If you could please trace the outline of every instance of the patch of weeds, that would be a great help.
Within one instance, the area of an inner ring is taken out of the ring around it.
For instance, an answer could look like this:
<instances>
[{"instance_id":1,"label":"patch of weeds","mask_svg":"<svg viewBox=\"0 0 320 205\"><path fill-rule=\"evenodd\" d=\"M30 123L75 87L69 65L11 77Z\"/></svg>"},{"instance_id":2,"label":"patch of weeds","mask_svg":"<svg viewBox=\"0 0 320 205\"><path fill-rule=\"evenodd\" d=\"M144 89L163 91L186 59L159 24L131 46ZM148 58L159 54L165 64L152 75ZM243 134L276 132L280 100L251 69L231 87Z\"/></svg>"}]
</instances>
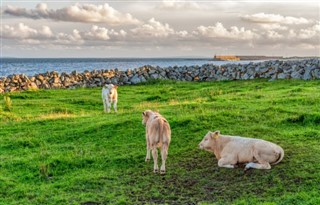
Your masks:
<instances>
[{"instance_id":1,"label":"patch of weeds","mask_svg":"<svg viewBox=\"0 0 320 205\"><path fill-rule=\"evenodd\" d=\"M320 123L320 115L314 114L313 115L307 114L303 114L296 116L287 118L286 121L290 123L305 125L306 124L312 124L319 125Z\"/></svg>"},{"instance_id":2,"label":"patch of weeds","mask_svg":"<svg viewBox=\"0 0 320 205\"><path fill-rule=\"evenodd\" d=\"M160 101L162 99L161 96L155 95L157 96L151 96L147 98L146 97L146 101Z\"/></svg>"},{"instance_id":3,"label":"patch of weeds","mask_svg":"<svg viewBox=\"0 0 320 205\"><path fill-rule=\"evenodd\" d=\"M39 167L39 174L40 178L44 179L45 180L49 180L52 176L52 174L50 172L50 165L48 164L41 164Z\"/></svg>"},{"instance_id":4,"label":"patch of weeds","mask_svg":"<svg viewBox=\"0 0 320 205\"><path fill-rule=\"evenodd\" d=\"M191 124L193 124L194 121L191 119L184 119L186 120L176 121L172 121L171 123L173 128L174 127L179 127L181 126L186 127Z\"/></svg>"},{"instance_id":5,"label":"patch of weeds","mask_svg":"<svg viewBox=\"0 0 320 205\"><path fill-rule=\"evenodd\" d=\"M72 104L85 106L86 105L93 106L97 106L97 102L88 100L89 99L73 99L69 100L62 100L63 103L68 103ZM100 104L100 101L99 102Z\"/></svg>"},{"instance_id":6,"label":"patch of weeds","mask_svg":"<svg viewBox=\"0 0 320 205\"><path fill-rule=\"evenodd\" d=\"M50 110L49 113L53 113L52 114L54 113L59 114L72 114L74 113L66 108L54 108Z\"/></svg>"},{"instance_id":7,"label":"patch of weeds","mask_svg":"<svg viewBox=\"0 0 320 205\"><path fill-rule=\"evenodd\" d=\"M6 111L10 112L12 109L12 103L11 98L7 95L5 95L4 98L4 106L3 110Z\"/></svg>"},{"instance_id":8,"label":"patch of weeds","mask_svg":"<svg viewBox=\"0 0 320 205\"><path fill-rule=\"evenodd\" d=\"M302 92L304 90L301 88L295 88L290 91L291 92L293 93L298 92Z\"/></svg>"}]
</instances>

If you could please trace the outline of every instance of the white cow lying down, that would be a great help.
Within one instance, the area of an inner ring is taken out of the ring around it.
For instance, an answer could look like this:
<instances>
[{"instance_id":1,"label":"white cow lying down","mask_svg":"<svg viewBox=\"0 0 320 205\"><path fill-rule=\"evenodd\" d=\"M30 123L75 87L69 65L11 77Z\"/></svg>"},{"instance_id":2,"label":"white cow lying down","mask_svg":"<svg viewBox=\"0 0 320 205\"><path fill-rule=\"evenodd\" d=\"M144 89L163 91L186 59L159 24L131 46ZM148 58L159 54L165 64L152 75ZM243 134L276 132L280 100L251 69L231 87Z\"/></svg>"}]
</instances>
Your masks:
<instances>
[{"instance_id":1,"label":"white cow lying down","mask_svg":"<svg viewBox=\"0 0 320 205\"><path fill-rule=\"evenodd\" d=\"M246 163L245 170L252 168L261 169L271 169L271 164L273 165L279 163L283 159L284 155L283 149L279 146L273 143L264 140L251 138L246 138L237 136L233 136L221 135L219 131L211 132L209 131L200 143L198 148L214 153L218 161L218 167L234 168L236 164L241 163Z\"/></svg>"}]
</instances>

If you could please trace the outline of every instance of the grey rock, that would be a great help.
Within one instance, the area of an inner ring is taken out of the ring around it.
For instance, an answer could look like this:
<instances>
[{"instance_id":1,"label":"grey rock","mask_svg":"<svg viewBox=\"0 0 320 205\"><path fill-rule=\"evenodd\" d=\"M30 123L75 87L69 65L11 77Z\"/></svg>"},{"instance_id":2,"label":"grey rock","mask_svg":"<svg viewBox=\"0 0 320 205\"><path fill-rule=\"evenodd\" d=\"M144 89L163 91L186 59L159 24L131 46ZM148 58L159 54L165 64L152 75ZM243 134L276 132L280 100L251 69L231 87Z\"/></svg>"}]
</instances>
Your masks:
<instances>
[{"instance_id":1,"label":"grey rock","mask_svg":"<svg viewBox=\"0 0 320 205\"><path fill-rule=\"evenodd\" d=\"M280 79L288 79L289 77L289 75L284 73L279 73L281 74L278 74L277 78Z\"/></svg>"},{"instance_id":2,"label":"grey rock","mask_svg":"<svg viewBox=\"0 0 320 205\"><path fill-rule=\"evenodd\" d=\"M248 73L245 73L242 77L241 79L246 80L248 80L250 77Z\"/></svg>"},{"instance_id":3,"label":"grey rock","mask_svg":"<svg viewBox=\"0 0 320 205\"><path fill-rule=\"evenodd\" d=\"M311 74L311 70L306 70L306 71L303 76L302 79L305 80L311 80L312 78Z\"/></svg>"},{"instance_id":4,"label":"grey rock","mask_svg":"<svg viewBox=\"0 0 320 205\"><path fill-rule=\"evenodd\" d=\"M133 76L130 80L130 81L132 84L136 84L141 83L141 80L137 74Z\"/></svg>"},{"instance_id":5,"label":"grey rock","mask_svg":"<svg viewBox=\"0 0 320 205\"><path fill-rule=\"evenodd\" d=\"M159 74L155 73L154 72L151 76L150 74L150 78L153 79L159 79Z\"/></svg>"},{"instance_id":6,"label":"grey rock","mask_svg":"<svg viewBox=\"0 0 320 205\"><path fill-rule=\"evenodd\" d=\"M299 72L295 71L291 73L291 78L296 79L301 79L302 77L302 76Z\"/></svg>"}]
</instances>

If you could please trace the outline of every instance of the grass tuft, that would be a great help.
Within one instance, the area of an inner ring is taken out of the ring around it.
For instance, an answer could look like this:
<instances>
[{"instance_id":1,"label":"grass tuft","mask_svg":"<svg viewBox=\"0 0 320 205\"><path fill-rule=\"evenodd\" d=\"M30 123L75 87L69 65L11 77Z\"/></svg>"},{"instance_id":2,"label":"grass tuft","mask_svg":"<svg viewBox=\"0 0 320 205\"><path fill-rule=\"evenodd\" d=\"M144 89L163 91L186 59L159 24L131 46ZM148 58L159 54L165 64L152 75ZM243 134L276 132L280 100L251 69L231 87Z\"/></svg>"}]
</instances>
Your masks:
<instances>
[{"instance_id":1,"label":"grass tuft","mask_svg":"<svg viewBox=\"0 0 320 205\"><path fill-rule=\"evenodd\" d=\"M8 95L4 95L4 109L2 110L10 112L12 109L12 103L11 99Z\"/></svg>"}]
</instances>

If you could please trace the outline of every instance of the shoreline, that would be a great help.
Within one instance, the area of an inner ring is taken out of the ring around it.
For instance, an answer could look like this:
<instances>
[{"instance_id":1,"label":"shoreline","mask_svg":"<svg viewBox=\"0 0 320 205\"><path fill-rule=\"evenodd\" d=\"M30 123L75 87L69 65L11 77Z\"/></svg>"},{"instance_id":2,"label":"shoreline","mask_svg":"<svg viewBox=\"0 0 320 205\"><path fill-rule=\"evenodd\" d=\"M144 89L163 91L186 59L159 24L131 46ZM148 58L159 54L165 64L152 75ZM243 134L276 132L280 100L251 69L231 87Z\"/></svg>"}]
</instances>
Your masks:
<instances>
[{"instance_id":1,"label":"shoreline","mask_svg":"<svg viewBox=\"0 0 320 205\"><path fill-rule=\"evenodd\" d=\"M5 77L0 77L0 93L29 90L44 89L73 89L79 87L100 87L106 84L111 83L119 85L125 85L136 84L156 79L166 80L189 81L212 81L235 80L244 80L262 78L267 78L271 80L282 79L294 79L309 80L320 79L320 58L312 58L314 59L292 60L273 60L257 62L251 62L246 64L234 63L229 62L223 65L205 64L201 66L175 66L163 67L146 65L138 68L125 70L113 69L89 70L79 73L76 70L69 73L64 72L60 73L54 71L36 74L29 77L24 74L16 74Z\"/></svg>"},{"instance_id":2,"label":"shoreline","mask_svg":"<svg viewBox=\"0 0 320 205\"><path fill-rule=\"evenodd\" d=\"M156 67L158 66L164 68L176 66L194 66L196 65L201 66L205 64L223 65L224 64L247 64L252 62L255 63L265 61L268 59L259 59L247 60L243 59L239 61L233 61L223 60L216 61L212 58L177 58L171 57L173 58L1 58L1 62L0 77L7 77L11 75L18 75L23 74L29 77L42 73L55 71L59 73L70 73L75 70L78 72L106 69L117 69L125 72L128 69L132 69L142 67L146 65L150 65ZM309 59L311 58L296 59L288 58L282 60L300 60Z\"/></svg>"}]
</instances>

